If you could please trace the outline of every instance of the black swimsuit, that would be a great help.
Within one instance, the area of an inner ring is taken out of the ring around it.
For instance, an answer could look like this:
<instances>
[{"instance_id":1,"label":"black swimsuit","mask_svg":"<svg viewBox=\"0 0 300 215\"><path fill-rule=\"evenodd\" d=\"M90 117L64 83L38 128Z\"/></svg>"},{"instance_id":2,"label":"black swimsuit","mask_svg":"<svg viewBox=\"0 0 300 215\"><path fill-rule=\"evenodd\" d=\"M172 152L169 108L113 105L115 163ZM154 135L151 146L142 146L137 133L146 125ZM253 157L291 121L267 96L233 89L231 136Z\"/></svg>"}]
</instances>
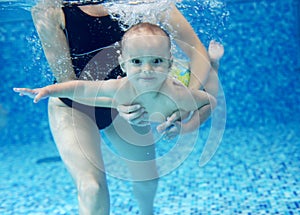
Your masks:
<instances>
[{"instance_id":1,"label":"black swimsuit","mask_svg":"<svg viewBox=\"0 0 300 215\"><path fill-rule=\"evenodd\" d=\"M65 15L65 22L66 24L65 33L69 44L73 67L76 75L80 79L84 78L90 80L104 80L116 78L120 75L124 77L124 75L117 62L118 53L117 55L118 48L114 44L120 41L124 33L119 26L118 22L110 18L110 16L96 17L91 16L85 13L79 8L75 6L70 7L62 7ZM83 105L66 98L60 98L65 104L81 111L85 113L93 119L95 120L99 129L102 129L110 125L113 119L117 114L116 109L95 107Z\"/></svg>"}]
</instances>

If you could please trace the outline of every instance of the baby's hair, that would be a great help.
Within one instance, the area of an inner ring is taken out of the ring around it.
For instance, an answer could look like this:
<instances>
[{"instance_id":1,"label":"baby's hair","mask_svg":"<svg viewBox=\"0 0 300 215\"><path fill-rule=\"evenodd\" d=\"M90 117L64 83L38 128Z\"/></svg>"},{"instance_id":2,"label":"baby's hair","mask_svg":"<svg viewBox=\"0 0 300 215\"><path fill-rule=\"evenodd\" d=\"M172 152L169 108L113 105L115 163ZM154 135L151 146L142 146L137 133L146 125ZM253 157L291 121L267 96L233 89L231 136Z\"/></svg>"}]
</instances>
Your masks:
<instances>
[{"instance_id":1,"label":"baby's hair","mask_svg":"<svg viewBox=\"0 0 300 215\"><path fill-rule=\"evenodd\" d=\"M171 43L169 34L163 29L157 25L146 22L143 23L140 23L133 26L123 35L121 43L121 46L124 47L124 42L128 39L133 35L135 35L140 36L138 35L145 36L151 36L155 35L164 37L168 37L169 47L171 47Z\"/></svg>"}]
</instances>

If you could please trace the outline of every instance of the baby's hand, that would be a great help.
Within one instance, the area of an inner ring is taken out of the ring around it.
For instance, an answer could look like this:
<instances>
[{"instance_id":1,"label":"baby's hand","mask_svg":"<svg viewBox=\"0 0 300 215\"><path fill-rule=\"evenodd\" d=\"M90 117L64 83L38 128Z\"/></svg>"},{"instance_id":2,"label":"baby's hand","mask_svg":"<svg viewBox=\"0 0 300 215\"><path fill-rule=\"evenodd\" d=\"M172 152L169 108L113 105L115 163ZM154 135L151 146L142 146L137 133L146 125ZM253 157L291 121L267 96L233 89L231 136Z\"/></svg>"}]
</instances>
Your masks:
<instances>
[{"instance_id":1,"label":"baby's hand","mask_svg":"<svg viewBox=\"0 0 300 215\"><path fill-rule=\"evenodd\" d=\"M45 99L45 98L49 97L49 91L44 88L28 89L30 88L13 88L14 91L18 93L19 93L20 96L24 96L24 95L34 99L34 103L36 103L40 101L41 99Z\"/></svg>"}]
</instances>

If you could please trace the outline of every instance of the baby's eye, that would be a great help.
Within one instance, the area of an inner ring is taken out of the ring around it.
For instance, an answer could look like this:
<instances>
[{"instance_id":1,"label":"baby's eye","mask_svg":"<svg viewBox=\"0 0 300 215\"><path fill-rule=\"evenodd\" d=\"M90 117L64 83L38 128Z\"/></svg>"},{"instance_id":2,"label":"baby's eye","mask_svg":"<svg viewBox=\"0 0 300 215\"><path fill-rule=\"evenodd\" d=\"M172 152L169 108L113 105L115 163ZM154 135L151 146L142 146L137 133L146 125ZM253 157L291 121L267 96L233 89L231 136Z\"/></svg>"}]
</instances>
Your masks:
<instances>
[{"instance_id":1,"label":"baby's eye","mask_svg":"<svg viewBox=\"0 0 300 215\"><path fill-rule=\"evenodd\" d=\"M137 59L131 59L131 63L137 65L141 64L141 60Z\"/></svg>"},{"instance_id":2,"label":"baby's eye","mask_svg":"<svg viewBox=\"0 0 300 215\"><path fill-rule=\"evenodd\" d=\"M163 62L163 59L161 58L155 58L157 59L153 59L152 63L155 64L159 64Z\"/></svg>"}]
</instances>

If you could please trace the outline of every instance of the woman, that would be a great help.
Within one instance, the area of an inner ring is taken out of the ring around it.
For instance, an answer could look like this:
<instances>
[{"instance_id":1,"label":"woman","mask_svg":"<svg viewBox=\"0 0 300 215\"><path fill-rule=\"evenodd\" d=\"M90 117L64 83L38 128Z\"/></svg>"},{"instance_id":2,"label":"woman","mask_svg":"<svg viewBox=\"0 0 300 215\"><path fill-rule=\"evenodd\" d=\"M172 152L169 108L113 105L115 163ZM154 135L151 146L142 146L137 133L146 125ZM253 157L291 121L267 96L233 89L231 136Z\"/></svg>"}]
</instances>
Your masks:
<instances>
[{"instance_id":1,"label":"woman","mask_svg":"<svg viewBox=\"0 0 300 215\"><path fill-rule=\"evenodd\" d=\"M149 132L149 127L145 126L148 116L143 112L143 108L138 105L117 107L123 117L119 117L114 109L109 109L89 107L64 99L50 98L48 108L49 120L51 131L63 162L74 180L78 192L79 212L84 215L93 214L109 215L109 196L100 146L101 138L98 129L102 129L127 165L133 181L133 190L142 215L153 214L153 203L158 181L155 164L155 152L152 136ZM124 33L116 21L111 19L106 8L101 5L69 6L63 6L60 1L47 0L40 3L32 9L32 16L43 47L44 52L50 67L57 82L63 82L80 78L89 79L105 79L116 78L122 74L118 67L109 67L97 74L88 73L86 67L88 62L97 55L95 51L119 41ZM166 28L172 27L173 37L184 42L181 46L191 60L190 68L192 72L190 87L198 90L207 78L210 66L206 51L189 24L175 6L171 5L170 16L163 17L169 19ZM111 55L103 61L113 66L117 56ZM112 106L112 100L103 99L96 102L108 107ZM145 161L154 161L142 166L138 164ZM130 127L127 121L131 120L132 129L123 129ZM204 118L209 116L209 111L204 111ZM114 170L113 174L118 175L119 170Z\"/></svg>"}]
</instances>

